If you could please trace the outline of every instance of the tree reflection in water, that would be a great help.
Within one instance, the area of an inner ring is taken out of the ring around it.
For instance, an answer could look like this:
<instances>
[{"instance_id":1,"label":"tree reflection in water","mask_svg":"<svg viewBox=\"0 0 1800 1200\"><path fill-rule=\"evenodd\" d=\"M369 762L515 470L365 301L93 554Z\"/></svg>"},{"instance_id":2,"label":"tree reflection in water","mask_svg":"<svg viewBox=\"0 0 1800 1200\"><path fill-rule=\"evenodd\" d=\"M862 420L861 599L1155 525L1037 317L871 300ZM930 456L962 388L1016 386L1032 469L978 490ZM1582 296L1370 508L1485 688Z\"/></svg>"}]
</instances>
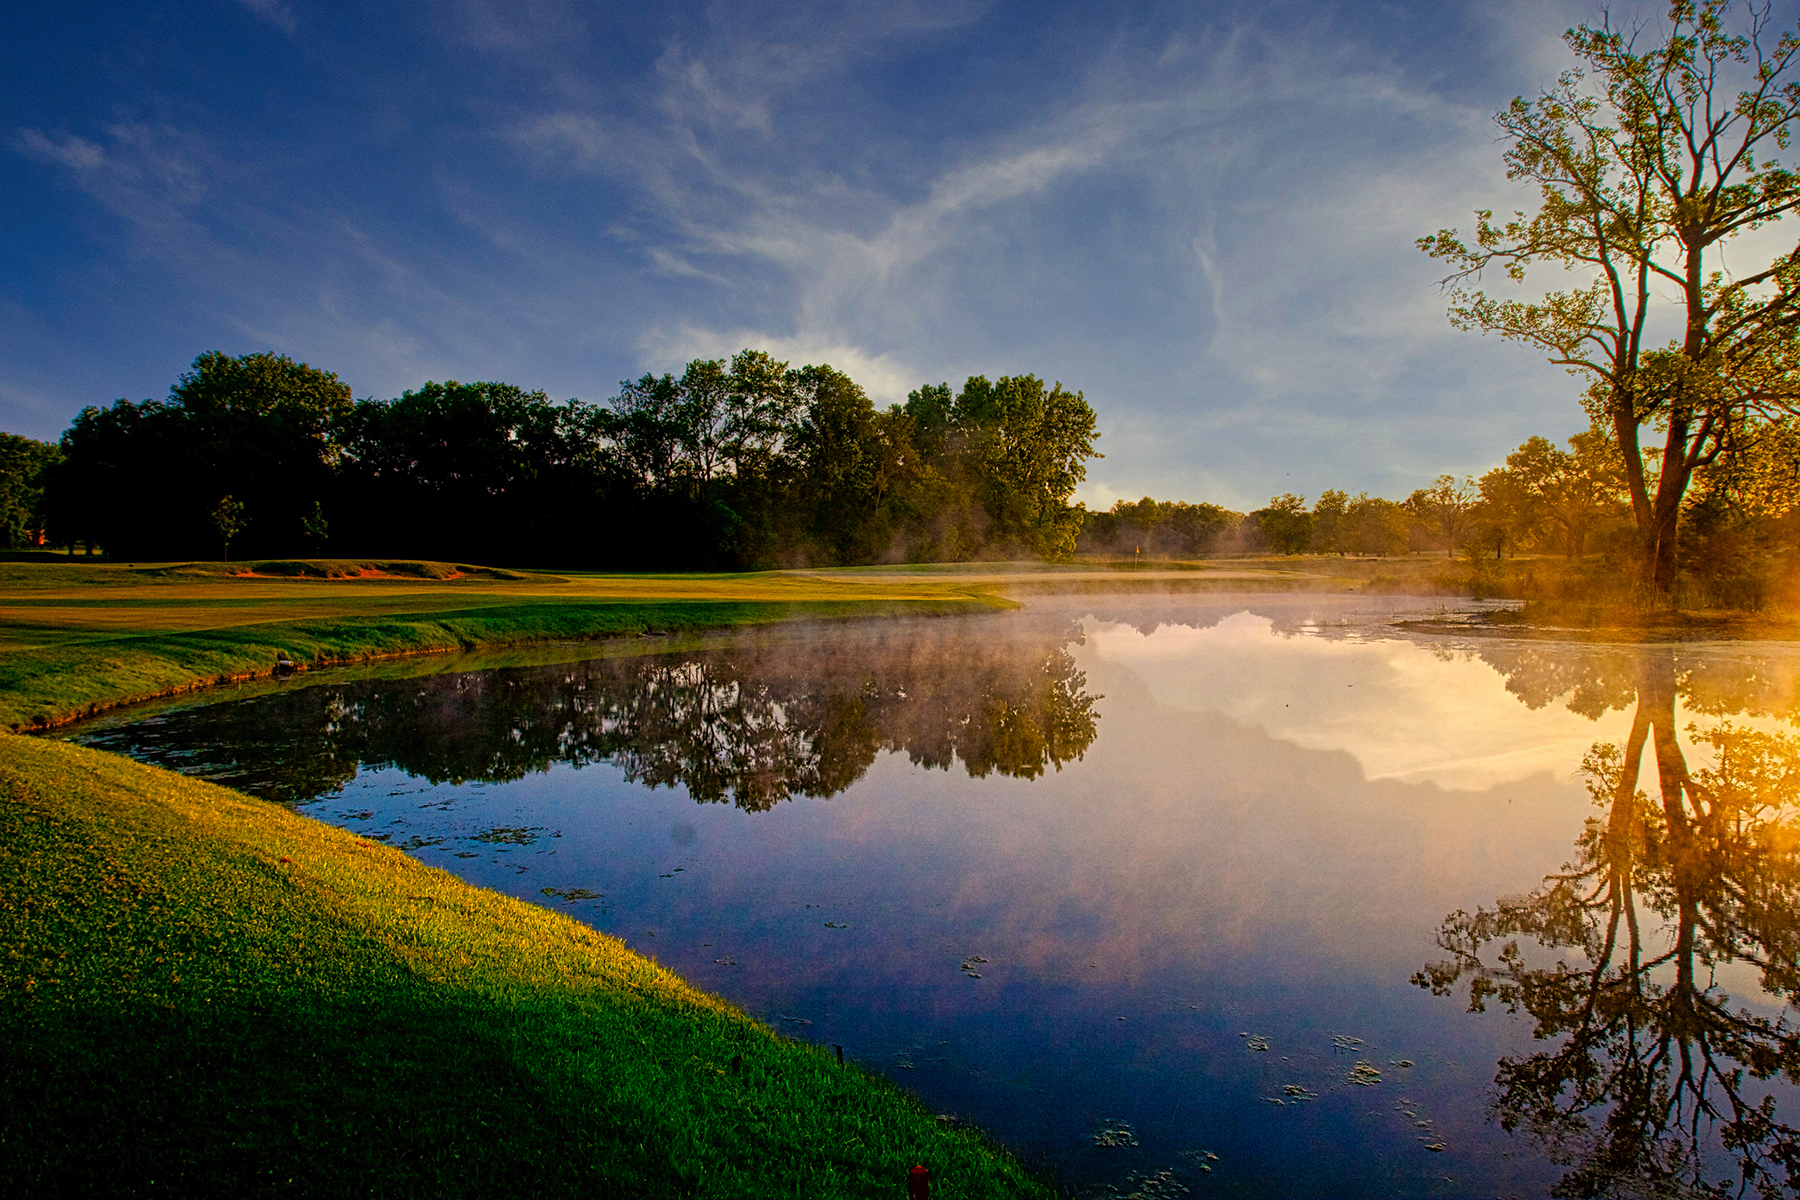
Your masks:
<instances>
[{"instance_id":1,"label":"tree reflection in water","mask_svg":"<svg viewBox=\"0 0 1800 1200\"><path fill-rule=\"evenodd\" d=\"M1062 626L1022 639L947 620L864 637L824 635L805 643L748 643L717 651L597 659L574 663L298 688L240 701L172 711L146 722L86 734L80 739L285 802L300 802L344 787L362 767L396 767L433 783L514 780L557 764L615 763L630 780L654 787L684 785L694 798L761 812L792 796L828 797L858 780L883 750L905 752L915 764L1029 778L1082 756L1096 735L1095 701L1066 647L1081 631Z\"/></svg>"},{"instance_id":2,"label":"tree reflection in water","mask_svg":"<svg viewBox=\"0 0 1800 1200\"><path fill-rule=\"evenodd\" d=\"M1800 738L1749 729L1728 719L1689 729L1691 742L1708 750L1711 764L1691 769L1677 740L1676 693L1694 708L1719 712L1728 691L1702 670L1677 673L1673 650L1636 654L1636 714L1624 745L1595 744L1580 769L1598 809L1576 842L1576 859L1531 893L1447 918L1437 940L1452 957L1419 971L1413 982L1445 995L1465 986L1472 1012L1494 1002L1529 1014L1545 1050L1500 1061L1494 1110L1504 1128L1537 1134L1565 1169L1557 1196L1788 1196L1800 1181L1800 1133L1778 1113L1774 1093L1781 1081L1800 1082L1800 1033L1774 999L1755 1010L1727 994L1715 981L1718 968L1737 961L1754 965L1766 993L1793 1006L1800 997ZM1552 681L1589 707L1605 707L1618 691L1617 662L1590 679ZM1523 660L1510 664L1521 697L1552 695ZM1654 774L1655 799L1639 785Z\"/></svg>"}]
</instances>

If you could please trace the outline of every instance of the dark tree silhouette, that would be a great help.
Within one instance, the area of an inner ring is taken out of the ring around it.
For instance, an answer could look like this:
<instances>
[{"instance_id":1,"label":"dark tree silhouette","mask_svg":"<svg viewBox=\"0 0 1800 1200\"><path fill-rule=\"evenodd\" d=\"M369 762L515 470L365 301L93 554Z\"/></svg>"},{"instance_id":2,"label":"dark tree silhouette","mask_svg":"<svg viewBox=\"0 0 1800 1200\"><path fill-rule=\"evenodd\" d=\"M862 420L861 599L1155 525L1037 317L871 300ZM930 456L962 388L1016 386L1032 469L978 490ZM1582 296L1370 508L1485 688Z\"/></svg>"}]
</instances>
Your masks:
<instances>
[{"instance_id":1,"label":"dark tree silhouette","mask_svg":"<svg viewBox=\"0 0 1800 1200\"><path fill-rule=\"evenodd\" d=\"M996 772L1029 779L1081 756L1096 736L1094 701L1066 648L1069 631L1057 630L1015 641L948 620L865 638L825 635L801 645L753 643L714 652L595 659L579 663L292 688L236 702L173 710L145 723L97 731L88 741L288 803L333 792L354 777L358 765L395 766L434 782L509 781L560 763L614 762L630 779L655 787L684 786L696 801L763 811L793 796L828 797L855 783L883 751L905 752L915 763L945 769L958 761L974 777Z\"/></svg>"},{"instance_id":2,"label":"dark tree silhouette","mask_svg":"<svg viewBox=\"0 0 1800 1200\"><path fill-rule=\"evenodd\" d=\"M1413 980L1440 995L1464 989L1472 1012L1494 1003L1529 1016L1545 1049L1499 1062L1494 1110L1503 1127L1539 1136L1566 1170L1554 1194L1573 1197L1789 1195L1800 1181L1800 1134L1777 1104L1784 1083L1800 1083L1800 1028L1729 997L1715 982L1713 967L1740 960L1758 968L1763 989L1793 1006L1800 995L1800 739L1723 721L1689 732L1712 752L1710 765L1691 769L1677 738L1675 651L1661 648L1638 655L1635 716L1624 744L1595 744L1581 768L1598 812L1586 822L1572 862L1528 894L1446 919L1438 938L1449 959L1425 967ZM1656 797L1641 788L1647 754Z\"/></svg>"}]
</instances>

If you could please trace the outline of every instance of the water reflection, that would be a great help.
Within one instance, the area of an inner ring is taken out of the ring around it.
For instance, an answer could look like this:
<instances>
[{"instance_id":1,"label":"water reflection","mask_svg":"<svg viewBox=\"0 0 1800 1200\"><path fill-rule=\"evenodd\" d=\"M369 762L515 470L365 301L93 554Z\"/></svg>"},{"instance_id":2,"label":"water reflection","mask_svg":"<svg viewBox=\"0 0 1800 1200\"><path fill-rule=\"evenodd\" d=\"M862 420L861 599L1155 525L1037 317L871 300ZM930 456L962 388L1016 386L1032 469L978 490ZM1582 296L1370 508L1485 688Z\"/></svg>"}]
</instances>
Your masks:
<instances>
[{"instance_id":1,"label":"water reflection","mask_svg":"<svg viewBox=\"0 0 1800 1200\"><path fill-rule=\"evenodd\" d=\"M1677 696L1705 712L1786 704L1787 687L1779 672L1679 670L1674 650L1618 651L1587 663L1598 670L1572 678L1568 660L1516 649L1494 655L1509 660L1509 686L1529 703L1564 695L1589 709L1637 700L1629 735L1622 744L1596 742L1580 769L1596 808L1576 842L1576 858L1528 894L1447 918L1438 942L1452 957L1421 970L1413 981L1440 995L1463 989L1474 1012L1494 1003L1528 1015L1546 1049L1500 1060L1493 1109L1504 1128L1535 1134L1565 1170L1556 1195L1780 1195L1800 1182L1800 1133L1778 1113L1768 1080L1800 1081L1800 1034L1781 1005L1800 1000L1800 738L1724 720L1687 727L1688 740L1710 760L1691 768L1677 727ZM1728 994L1719 977L1736 963L1750 964L1765 996L1761 1004ZM1639 785L1652 775L1655 799ZM1538 946L1557 954L1545 963Z\"/></svg>"},{"instance_id":2,"label":"water reflection","mask_svg":"<svg viewBox=\"0 0 1800 1200\"><path fill-rule=\"evenodd\" d=\"M1776 1191L1787 1188L1791 1135L1756 1109L1788 1073L1791 890L1788 716L1800 691L1800 651L1772 645L1637 649L1498 639L1451 627L1395 630L1395 618L1431 618L1436 600L1400 612L1367 600L1298 598L1067 605L973 620L757 634L716 648L413 678L328 676L243 689L240 702L124 714L84 739L285 799L494 888L589 920L789 1034L835 1046L1053 1170L1072 1196L1154 1194L1145 1181L1177 1179L1197 1195L1543 1196L1566 1171L1569 1194L1694 1190L1749 1154ZM1521 1014L1477 1020L1408 981L1441 939L1451 959L1425 980ZM1492 901L1564 862L1591 800L1573 776L1584 757L1602 805L1568 866L1530 897ZM1672 820L1654 795L1660 735L1687 772Z\"/></svg>"},{"instance_id":3,"label":"water reflection","mask_svg":"<svg viewBox=\"0 0 1800 1200\"><path fill-rule=\"evenodd\" d=\"M1800 671L1791 652L1774 651L1752 644L1709 643L1652 647L1624 646L1572 646L1568 644L1490 641L1476 644L1477 656L1504 677L1506 690L1535 712L1559 701L1572 712L1595 719L1607 711L1629 709L1640 697L1666 689L1689 712L1717 715L1739 714L1787 719L1800 711ZM1665 682L1649 683L1645 671L1654 669Z\"/></svg>"},{"instance_id":4,"label":"water reflection","mask_svg":"<svg viewBox=\"0 0 1800 1200\"><path fill-rule=\"evenodd\" d=\"M694 799L762 812L793 796L829 797L856 782L883 751L901 751L917 766L946 769L959 761L972 778L997 774L1030 779L1082 756L1096 737L1095 701L1068 650L1081 631L1061 621L1034 638L997 640L962 622L942 621L796 645L791 639L741 643L728 649L302 688L258 696L253 700L170 710L149 727L95 732L80 739L293 804L342 789L363 769L394 767L435 784L514 781L557 765L611 761L629 781L655 787L683 786Z\"/></svg>"}]
</instances>

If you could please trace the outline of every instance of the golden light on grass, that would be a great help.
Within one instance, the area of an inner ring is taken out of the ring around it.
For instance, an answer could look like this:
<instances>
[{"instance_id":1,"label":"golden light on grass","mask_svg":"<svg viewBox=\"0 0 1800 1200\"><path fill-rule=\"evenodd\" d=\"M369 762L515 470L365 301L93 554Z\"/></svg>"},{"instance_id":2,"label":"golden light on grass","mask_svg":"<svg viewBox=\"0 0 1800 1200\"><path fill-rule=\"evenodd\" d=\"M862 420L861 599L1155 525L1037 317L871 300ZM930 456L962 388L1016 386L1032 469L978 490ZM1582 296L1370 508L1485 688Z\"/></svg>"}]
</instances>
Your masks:
<instances>
[{"instance_id":1,"label":"golden light on grass","mask_svg":"<svg viewBox=\"0 0 1800 1200\"><path fill-rule=\"evenodd\" d=\"M173 1188L281 1173L303 1191L366 1190L385 1179L417 1194L822 1196L891 1195L913 1163L927 1160L954 1195L1032 1196L1050 1193L974 1134L945 1127L891 1085L781 1036L588 927L557 913L469 886L400 852L216 786L64 743L0 735L0 983L4 983L4 1103L19 1116L4 1160L20 1187L105 1191L121 1179L152 1173Z\"/></svg>"}]
</instances>

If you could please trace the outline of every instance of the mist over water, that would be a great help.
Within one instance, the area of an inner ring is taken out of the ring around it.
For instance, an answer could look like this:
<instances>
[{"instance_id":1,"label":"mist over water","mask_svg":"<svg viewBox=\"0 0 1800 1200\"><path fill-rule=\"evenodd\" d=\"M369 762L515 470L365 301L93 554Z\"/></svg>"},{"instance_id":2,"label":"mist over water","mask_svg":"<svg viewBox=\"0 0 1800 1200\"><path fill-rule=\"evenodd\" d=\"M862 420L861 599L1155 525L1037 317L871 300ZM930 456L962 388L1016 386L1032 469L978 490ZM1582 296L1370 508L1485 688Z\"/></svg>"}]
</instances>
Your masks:
<instances>
[{"instance_id":1,"label":"mist over water","mask_svg":"<svg viewBox=\"0 0 1800 1200\"><path fill-rule=\"evenodd\" d=\"M1800 1052L1791 1024L1800 886L1795 819L1800 762L1789 723L1800 701L1800 647L1760 643L1608 648L1394 624L1438 608L1357 597L1046 598L1013 615L753 632L716 646L528 666L354 679L326 674L126 714L76 731L80 740L225 782L401 847L474 882L571 912L792 1035L829 1046L916 1092L930 1108L979 1124L1080 1195L1538 1196L1561 1182L1573 1194L1785 1178ZM1640 778L1624 768L1632 746L1648 747Z\"/></svg>"}]
</instances>

